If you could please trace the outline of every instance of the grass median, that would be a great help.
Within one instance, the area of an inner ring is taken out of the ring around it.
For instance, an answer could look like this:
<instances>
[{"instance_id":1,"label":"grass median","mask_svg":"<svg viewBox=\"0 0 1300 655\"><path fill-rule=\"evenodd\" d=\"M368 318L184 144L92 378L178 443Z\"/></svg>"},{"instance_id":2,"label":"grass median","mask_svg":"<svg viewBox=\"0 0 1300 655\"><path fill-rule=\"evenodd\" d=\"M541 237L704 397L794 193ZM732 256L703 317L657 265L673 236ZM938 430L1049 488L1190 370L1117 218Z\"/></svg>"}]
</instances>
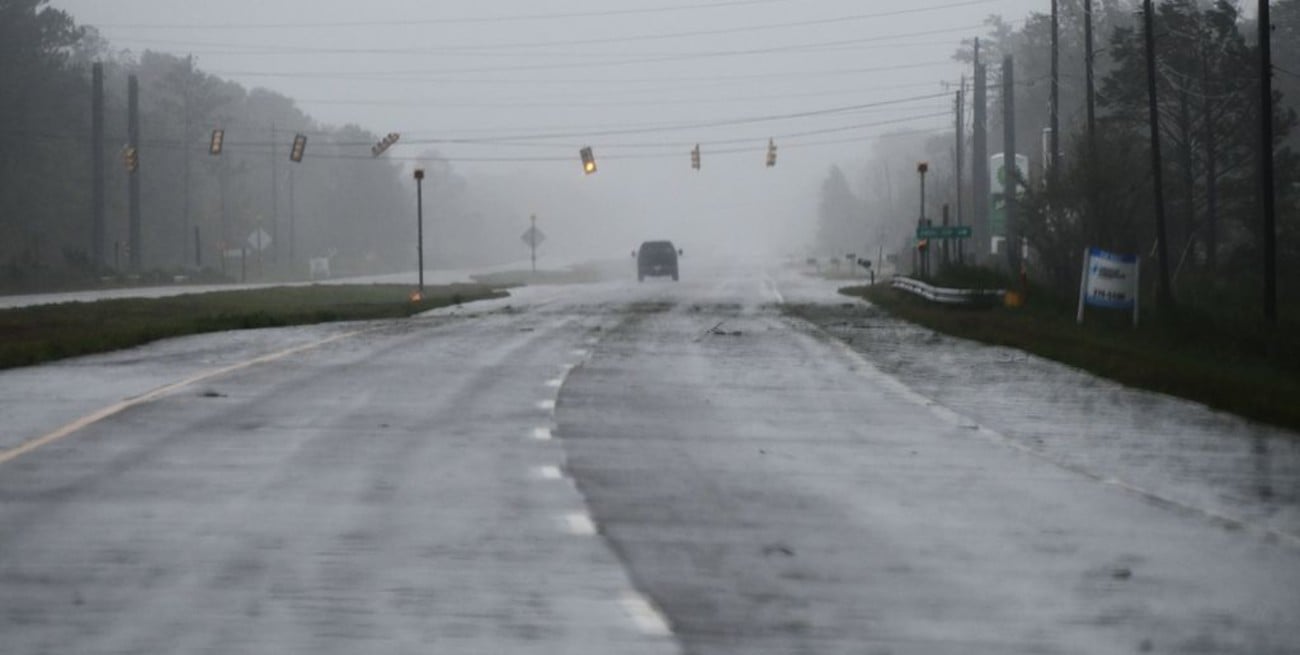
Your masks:
<instances>
[{"instance_id":1,"label":"grass median","mask_svg":"<svg viewBox=\"0 0 1300 655\"><path fill-rule=\"evenodd\" d=\"M314 285L193 294L147 299L117 299L83 303L69 303L0 310L0 369L35 364L64 358L132 347L165 338L229 330L287 326L342 321L402 318L432 309L482 299L502 297L508 294L487 285L458 284L427 288L421 300L412 300L410 285Z\"/></svg>"},{"instance_id":2,"label":"grass median","mask_svg":"<svg viewBox=\"0 0 1300 655\"><path fill-rule=\"evenodd\" d=\"M883 285L842 288L841 293L866 299L895 316L948 335L1019 349L1109 378L1129 386L1186 398L1240 416L1300 431L1300 341L1295 324L1266 328L1257 324L1185 313L1176 320L1146 322L1134 330L1123 313L1090 312L1085 325L1077 325L1069 308L1050 299L1031 300L1025 308L974 310L940 306Z\"/></svg>"}]
</instances>

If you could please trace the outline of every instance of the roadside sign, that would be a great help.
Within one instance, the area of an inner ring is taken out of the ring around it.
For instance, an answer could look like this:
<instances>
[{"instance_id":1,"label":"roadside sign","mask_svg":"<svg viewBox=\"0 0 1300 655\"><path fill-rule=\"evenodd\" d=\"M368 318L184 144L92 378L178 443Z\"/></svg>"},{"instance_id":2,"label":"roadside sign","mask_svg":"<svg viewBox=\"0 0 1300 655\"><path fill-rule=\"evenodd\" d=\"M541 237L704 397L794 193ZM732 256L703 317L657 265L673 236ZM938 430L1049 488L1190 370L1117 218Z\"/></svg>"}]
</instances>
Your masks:
<instances>
[{"instance_id":1,"label":"roadside sign","mask_svg":"<svg viewBox=\"0 0 1300 655\"><path fill-rule=\"evenodd\" d=\"M527 245L534 248L542 243L546 238L543 232L534 226L532 226L521 235L521 240Z\"/></svg>"},{"instance_id":2,"label":"roadside sign","mask_svg":"<svg viewBox=\"0 0 1300 655\"><path fill-rule=\"evenodd\" d=\"M973 234L973 227L962 225L960 226L921 226L916 229L916 239L959 239L970 238Z\"/></svg>"},{"instance_id":3,"label":"roadside sign","mask_svg":"<svg viewBox=\"0 0 1300 655\"><path fill-rule=\"evenodd\" d=\"M271 244L271 236L263 228L259 227L248 236L247 241L249 247L255 251L262 251L268 248Z\"/></svg>"},{"instance_id":4,"label":"roadside sign","mask_svg":"<svg viewBox=\"0 0 1300 655\"><path fill-rule=\"evenodd\" d=\"M1082 324L1085 306L1133 311L1133 325L1137 324L1139 313L1138 296L1139 260L1137 256L1112 253L1098 248L1090 248L1084 251L1084 263L1081 282L1077 321Z\"/></svg>"}]
</instances>

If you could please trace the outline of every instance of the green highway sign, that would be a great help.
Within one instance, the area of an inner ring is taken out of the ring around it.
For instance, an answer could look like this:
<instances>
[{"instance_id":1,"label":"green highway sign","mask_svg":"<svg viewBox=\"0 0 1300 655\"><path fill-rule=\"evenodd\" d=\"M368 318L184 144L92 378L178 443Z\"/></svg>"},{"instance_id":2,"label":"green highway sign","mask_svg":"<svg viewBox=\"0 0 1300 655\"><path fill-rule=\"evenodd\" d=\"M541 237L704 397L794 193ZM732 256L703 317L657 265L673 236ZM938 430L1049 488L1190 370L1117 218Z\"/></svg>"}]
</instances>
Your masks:
<instances>
[{"instance_id":1,"label":"green highway sign","mask_svg":"<svg viewBox=\"0 0 1300 655\"><path fill-rule=\"evenodd\" d=\"M973 234L973 230L971 226L922 226L917 228L916 235L916 239L959 239L970 238Z\"/></svg>"}]
</instances>

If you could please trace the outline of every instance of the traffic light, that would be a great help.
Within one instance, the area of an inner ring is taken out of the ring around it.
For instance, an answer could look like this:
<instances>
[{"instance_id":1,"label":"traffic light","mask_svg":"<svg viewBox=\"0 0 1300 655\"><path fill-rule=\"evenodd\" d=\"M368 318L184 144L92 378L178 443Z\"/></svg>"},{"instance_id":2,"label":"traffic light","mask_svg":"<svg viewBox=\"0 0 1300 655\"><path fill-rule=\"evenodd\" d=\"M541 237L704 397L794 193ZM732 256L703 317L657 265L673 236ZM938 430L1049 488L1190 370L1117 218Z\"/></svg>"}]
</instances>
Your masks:
<instances>
[{"instance_id":1,"label":"traffic light","mask_svg":"<svg viewBox=\"0 0 1300 655\"><path fill-rule=\"evenodd\" d=\"M121 154L124 166L127 171L131 173L137 172L139 165L138 151L136 147L128 145L123 147Z\"/></svg>"},{"instance_id":2,"label":"traffic light","mask_svg":"<svg viewBox=\"0 0 1300 655\"><path fill-rule=\"evenodd\" d=\"M776 164L776 147L773 140L769 138L769 142L766 159L766 167L774 167Z\"/></svg>"},{"instance_id":3,"label":"traffic light","mask_svg":"<svg viewBox=\"0 0 1300 655\"><path fill-rule=\"evenodd\" d=\"M597 167L592 149L591 147L585 147L580 150L580 153L584 174L590 175L597 171Z\"/></svg>"},{"instance_id":4,"label":"traffic light","mask_svg":"<svg viewBox=\"0 0 1300 655\"><path fill-rule=\"evenodd\" d=\"M209 154L214 156L219 155L222 153L224 139L224 129L214 129L212 132L210 141Z\"/></svg>"},{"instance_id":5,"label":"traffic light","mask_svg":"<svg viewBox=\"0 0 1300 655\"><path fill-rule=\"evenodd\" d=\"M691 152L691 165L693 169L698 170L701 168L701 160L700 147L697 143Z\"/></svg>"},{"instance_id":6,"label":"traffic light","mask_svg":"<svg viewBox=\"0 0 1300 655\"><path fill-rule=\"evenodd\" d=\"M383 153L399 140L400 136L398 133L389 133L382 139L372 147L372 156L377 157Z\"/></svg>"},{"instance_id":7,"label":"traffic light","mask_svg":"<svg viewBox=\"0 0 1300 655\"><path fill-rule=\"evenodd\" d=\"M303 158L307 139L306 135L297 134L294 139L290 156L290 160L294 162L301 162Z\"/></svg>"}]
</instances>

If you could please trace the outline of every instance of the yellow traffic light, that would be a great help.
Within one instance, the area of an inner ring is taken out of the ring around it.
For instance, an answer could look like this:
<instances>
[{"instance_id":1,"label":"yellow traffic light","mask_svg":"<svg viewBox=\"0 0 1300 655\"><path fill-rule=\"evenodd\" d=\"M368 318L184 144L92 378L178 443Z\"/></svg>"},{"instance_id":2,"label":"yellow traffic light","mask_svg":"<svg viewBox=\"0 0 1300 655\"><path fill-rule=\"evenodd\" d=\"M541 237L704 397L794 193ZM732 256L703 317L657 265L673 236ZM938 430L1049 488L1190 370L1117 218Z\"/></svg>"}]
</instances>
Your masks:
<instances>
[{"instance_id":1,"label":"yellow traffic light","mask_svg":"<svg viewBox=\"0 0 1300 655\"><path fill-rule=\"evenodd\" d=\"M301 162L304 156L307 137L301 134L297 134L294 139L290 156L291 161L296 162Z\"/></svg>"},{"instance_id":2,"label":"yellow traffic light","mask_svg":"<svg viewBox=\"0 0 1300 655\"><path fill-rule=\"evenodd\" d=\"M211 135L209 153L215 156L221 154L223 149L224 135L224 129L214 129Z\"/></svg>"},{"instance_id":3,"label":"yellow traffic light","mask_svg":"<svg viewBox=\"0 0 1300 655\"><path fill-rule=\"evenodd\" d=\"M138 151L136 147L128 145L123 147L121 154L124 167L128 172L133 173L137 172L139 165Z\"/></svg>"},{"instance_id":4,"label":"yellow traffic light","mask_svg":"<svg viewBox=\"0 0 1300 655\"><path fill-rule=\"evenodd\" d=\"M597 166L595 161L594 154L591 147L583 147L580 151L584 174L590 175L597 171Z\"/></svg>"}]
</instances>

